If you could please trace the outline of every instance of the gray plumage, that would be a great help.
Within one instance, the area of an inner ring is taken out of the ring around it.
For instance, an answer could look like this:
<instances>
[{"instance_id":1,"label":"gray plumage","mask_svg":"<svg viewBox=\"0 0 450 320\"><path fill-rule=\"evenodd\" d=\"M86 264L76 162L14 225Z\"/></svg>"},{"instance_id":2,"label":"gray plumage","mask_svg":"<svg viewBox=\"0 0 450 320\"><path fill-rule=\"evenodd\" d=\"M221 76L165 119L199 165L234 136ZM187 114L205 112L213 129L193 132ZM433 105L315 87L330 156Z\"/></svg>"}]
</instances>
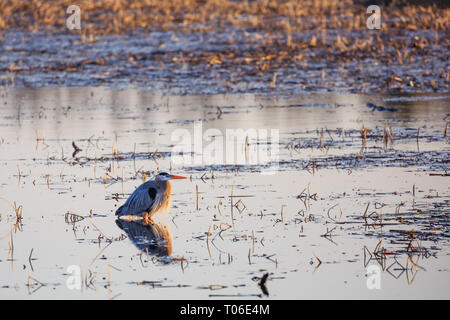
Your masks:
<instances>
[{"instance_id":1,"label":"gray plumage","mask_svg":"<svg viewBox=\"0 0 450 320\"><path fill-rule=\"evenodd\" d=\"M174 179L186 179L186 177L172 175L165 172L160 172L153 181L148 181L139 186L130 196L125 203L116 211L116 215L120 216L127 215L141 215L145 218L149 215L150 217L158 212L166 212L170 209L171 199L171 186L169 180Z\"/></svg>"},{"instance_id":2,"label":"gray plumage","mask_svg":"<svg viewBox=\"0 0 450 320\"><path fill-rule=\"evenodd\" d=\"M168 181L163 181L156 180L152 181L148 181L139 186L130 196L125 203L116 211L116 215L120 216L125 215L141 215L147 212L150 214L154 213L156 209L160 207L166 201L170 201L170 196L166 200L166 192Z\"/></svg>"}]
</instances>

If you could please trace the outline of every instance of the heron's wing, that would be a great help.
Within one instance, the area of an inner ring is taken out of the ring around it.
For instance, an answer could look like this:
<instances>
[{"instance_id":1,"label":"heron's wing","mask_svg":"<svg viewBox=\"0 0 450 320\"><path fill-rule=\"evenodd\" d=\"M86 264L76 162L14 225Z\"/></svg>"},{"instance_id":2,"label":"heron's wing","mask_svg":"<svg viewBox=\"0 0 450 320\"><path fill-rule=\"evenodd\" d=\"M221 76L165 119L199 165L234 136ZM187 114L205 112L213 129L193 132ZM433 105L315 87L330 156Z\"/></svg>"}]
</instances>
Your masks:
<instances>
[{"instance_id":1,"label":"heron's wing","mask_svg":"<svg viewBox=\"0 0 450 320\"><path fill-rule=\"evenodd\" d=\"M157 190L153 182L149 181L150 182L145 183L136 189L130 196L127 200L125 204L116 211L116 215L137 215L145 212L150 210L154 203L157 192Z\"/></svg>"}]
</instances>

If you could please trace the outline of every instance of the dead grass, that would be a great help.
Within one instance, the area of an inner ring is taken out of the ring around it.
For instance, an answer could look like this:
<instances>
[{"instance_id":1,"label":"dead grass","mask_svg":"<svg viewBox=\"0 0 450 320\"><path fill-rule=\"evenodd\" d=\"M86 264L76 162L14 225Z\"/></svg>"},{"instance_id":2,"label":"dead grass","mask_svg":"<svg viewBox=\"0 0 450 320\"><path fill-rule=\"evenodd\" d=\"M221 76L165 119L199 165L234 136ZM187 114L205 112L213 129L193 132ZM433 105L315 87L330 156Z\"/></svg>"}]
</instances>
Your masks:
<instances>
[{"instance_id":1,"label":"dead grass","mask_svg":"<svg viewBox=\"0 0 450 320\"><path fill-rule=\"evenodd\" d=\"M81 11L81 30L70 30L66 29L67 9L74 1L66 0L45 1L41 0L8 0L0 2L0 39L8 30L17 29L30 32L38 31L79 35L78 41L83 44L95 42L104 34L139 34L158 31L193 33L215 32L227 35L230 48L223 51L208 50L200 52L164 52L165 42L160 45L161 52L150 57L169 67L177 69L181 64L195 66L204 64L213 67L236 71L236 77L241 74L240 68L251 69L248 73L252 75L270 75L270 88L277 89L283 81L283 76L276 71L293 64L306 68L324 60L331 64L343 64L354 61L373 60L374 65L405 65L413 63L423 56L431 56L429 52L438 50L441 55L449 45L448 37L441 35L449 30L450 9L444 7L407 5L382 10L382 30L368 30L366 24L367 18L366 7L349 0L335 0L305 1L289 0L279 1L271 0L249 1L215 0L147 0L129 1L119 0L77 1ZM450 73L442 68L441 78L423 81L414 77L393 75L384 80L382 88L388 90L416 88L421 91L425 86L434 90L445 86L450 77ZM110 55L95 61L90 59L80 62L68 62L63 65L51 65L41 69L47 72L78 72L88 65L109 66L118 57ZM2 70L11 74L10 80L13 84L18 74L35 71L20 65L12 64ZM138 66L144 57L127 53L126 60ZM234 45L242 42L254 46L255 50L242 50L232 49ZM330 79L322 69L321 81L325 83ZM427 36L414 36L421 30L429 32ZM361 82L361 91L372 80ZM176 42L177 38L174 33L170 40ZM361 63L359 75L365 72ZM343 73L342 77L354 76Z\"/></svg>"},{"instance_id":2,"label":"dead grass","mask_svg":"<svg viewBox=\"0 0 450 320\"><path fill-rule=\"evenodd\" d=\"M81 0L76 2L81 10L82 33L86 36L126 32L138 29L153 31L157 30L206 31L223 28L229 26L257 28L269 33L280 31L288 35L290 45L294 44L295 39L289 36L293 32L317 29L337 29L360 30L366 28L366 20L365 7L355 4L349 0L298 1L294 0L277 1L273 0L251 1L211 0L142 0L136 1L114 0L101 0L95 1ZM8 0L0 2L0 30L15 28L31 31L65 27L67 17L66 8L74 3L69 0L55 0L51 1L35 0L28 1L18 0ZM450 10L438 8L434 6L423 7L419 6L402 6L383 11L383 22L387 28L416 30L420 29L443 30L448 29ZM345 47L349 45L345 38L338 38L339 45ZM308 43L312 46L317 45L322 39L314 38Z\"/></svg>"}]
</instances>

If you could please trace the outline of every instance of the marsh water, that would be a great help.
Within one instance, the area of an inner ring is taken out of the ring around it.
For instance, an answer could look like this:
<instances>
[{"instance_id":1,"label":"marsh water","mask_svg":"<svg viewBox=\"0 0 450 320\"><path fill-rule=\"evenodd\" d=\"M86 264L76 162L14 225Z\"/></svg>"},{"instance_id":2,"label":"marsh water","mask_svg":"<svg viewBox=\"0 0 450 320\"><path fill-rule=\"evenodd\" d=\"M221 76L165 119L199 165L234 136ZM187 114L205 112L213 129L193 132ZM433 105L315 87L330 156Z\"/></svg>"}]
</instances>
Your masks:
<instances>
[{"instance_id":1,"label":"marsh water","mask_svg":"<svg viewBox=\"0 0 450 320\"><path fill-rule=\"evenodd\" d=\"M85 88L0 89L0 295L2 299L16 298L111 299L254 298L269 299L342 298L450 298L449 193L449 145L450 97L449 93L396 95L319 94L311 95L232 94L226 95L179 96L168 93L134 89L120 90L97 87ZM275 163L232 164L189 161L173 164L171 154L174 146L173 133L183 128L194 136L197 123L202 125L202 136L209 128L222 137L231 129L279 130L278 140L246 139L246 145L276 145L277 157ZM115 211L138 185L154 176L160 170L190 177L172 183L172 208L167 217L155 218L154 224L145 225L138 221L116 220ZM259 281L267 273L269 277L263 286Z\"/></svg>"}]
</instances>

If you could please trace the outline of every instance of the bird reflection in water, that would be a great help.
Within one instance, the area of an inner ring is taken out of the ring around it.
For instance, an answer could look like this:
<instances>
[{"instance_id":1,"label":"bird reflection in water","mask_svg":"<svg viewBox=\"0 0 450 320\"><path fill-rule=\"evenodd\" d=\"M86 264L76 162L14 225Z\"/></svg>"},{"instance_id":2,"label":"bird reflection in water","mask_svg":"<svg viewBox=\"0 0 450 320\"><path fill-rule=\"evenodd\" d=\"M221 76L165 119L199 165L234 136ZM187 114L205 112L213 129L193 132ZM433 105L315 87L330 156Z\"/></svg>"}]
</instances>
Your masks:
<instances>
[{"instance_id":1,"label":"bird reflection in water","mask_svg":"<svg viewBox=\"0 0 450 320\"><path fill-rule=\"evenodd\" d=\"M146 252L150 255L161 257L169 257L172 253L172 236L170 228L165 222L158 222L151 221L151 223L145 223L141 221L131 221L119 218L115 221L119 228L126 232L128 237L140 251Z\"/></svg>"}]
</instances>

